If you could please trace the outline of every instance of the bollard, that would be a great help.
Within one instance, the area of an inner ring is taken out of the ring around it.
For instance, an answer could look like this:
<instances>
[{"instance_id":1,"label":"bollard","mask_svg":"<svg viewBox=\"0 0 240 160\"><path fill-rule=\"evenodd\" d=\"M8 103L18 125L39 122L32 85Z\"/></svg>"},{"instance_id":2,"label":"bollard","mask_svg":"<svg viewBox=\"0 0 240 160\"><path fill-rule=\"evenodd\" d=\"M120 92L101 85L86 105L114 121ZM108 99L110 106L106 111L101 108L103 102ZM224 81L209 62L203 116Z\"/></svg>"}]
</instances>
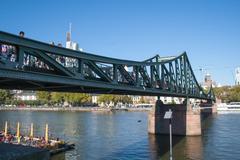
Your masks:
<instances>
[{"instance_id":1,"label":"bollard","mask_svg":"<svg viewBox=\"0 0 240 160\"><path fill-rule=\"evenodd\" d=\"M8 124L6 120L5 125L5 129L4 136L6 137L7 136L8 128Z\"/></svg>"},{"instance_id":2,"label":"bollard","mask_svg":"<svg viewBox=\"0 0 240 160\"><path fill-rule=\"evenodd\" d=\"M17 142L19 145L20 141L20 123L18 121L17 126Z\"/></svg>"},{"instance_id":3,"label":"bollard","mask_svg":"<svg viewBox=\"0 0 240 160\"><path fill-rule=\"evenodd\" d=\"M33 138L33 123L31 123L30 134L30 138Z\"/></svg>"},{"instance_id":4,"label":"bollard","mask_svg":"<svg viewBox=\"0 0 240 160\"><path fill-rule=\"evenodd\" d=\"M48 141L48 124L46 124L45 131L45 140L47 144Z\"/></svg>"}]
</instances>

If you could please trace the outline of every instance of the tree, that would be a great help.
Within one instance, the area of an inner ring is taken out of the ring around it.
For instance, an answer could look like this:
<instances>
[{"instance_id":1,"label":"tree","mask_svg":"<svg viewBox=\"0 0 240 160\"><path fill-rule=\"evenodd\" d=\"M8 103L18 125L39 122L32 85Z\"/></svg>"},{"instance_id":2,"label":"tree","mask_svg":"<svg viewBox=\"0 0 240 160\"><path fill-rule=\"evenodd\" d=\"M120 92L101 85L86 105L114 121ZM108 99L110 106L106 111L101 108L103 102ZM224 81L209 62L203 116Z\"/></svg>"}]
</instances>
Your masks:
<instances>
[{"instance_id":1,"label":"tree","mask_svg":"<svg viewBox=\"0 0 240 160\"><path fill-rule=\"evenodd\" d=\"M121 102L121 103L126 104L132 104L133 103L132 98L126 95L115 95L113 100L115 104L116 103Z\"/></svg>"},{"instance_id":2,"label":"tree","mask_svg":"<svg viewBox=\"0 0 240 160\"><path fill-rule=\"evenodd\" d=\"M91 100L91 96L89 94L81 93L66 93L64 97L65 97L65 101L66 101L72 104L73 105L79 105L90 102Z\"/></svg>"},{"instance_id":3,"label":"tree","mask_svg":"<svg viewBox=\"0 0 240 160\"><path fill-rule=\"evenodd\" d=\"M109 95L105 94L103 94L98 97L98 101L104 103L109 104L110 102L114 102L114 95L110 95L109 93Z\"/></svg>"},{"instance_id":4,"label":"tree","mask_svg":"<svg viewBox=\"0 0 240 160\"><path fill-rule=\"evenodd\" d=\"M67 102L74 106L79 105L90 102L91 100L91 98L89 94L81 93L77 93L59 92L50 92L40 91L35 95L37 95L37 99L45 104L64 104L62 103Z\"/></svg>"},{"instance_id":5,"label":"tree","mask_svg":"<svg viewBox=\"0 0 240 160\"><path fill-rule=\"evenodd\" d=\"M103 94L98 97L98 101L101 103L103 103L107 105L110 105L108 104L113 103L114 106L116 103L130 104L133 103L132 100L132 98L126 95L113 95L107 94Z\"/></svg>"},{"instance_id":6,"label":"tree","mask_svg":"<svg viewBox=\"0 0 240 160\"><path fill-rule=\"evenodd\" d=\"M145 100L143 96L141 96L140 99L140 103L145 103Z\"/></svg>"},{"instance_id":7,"label":"tree","mask_svg":"<svg viewBox=\"0 0 240 160\"><path fill-rule=\"evenodd\" d=\"M240 86L232 86L234 87L226 86L222 86L224 87L220 87L214 88L214 92L217 98L221 99L223 102L227 102L240 101Z\"/></svg>"},{"instance_id":8,"label":"tree","mask_svg":"<svg viewBox=\"0 0 240 160\"><path fill-rule=\"evenodd\" d=\"M47 104L49 105L51 102L51 92L43 91L37 91L36 94L37 99L42 102L42 103Z\"/></svg>"},{"instance_id":9,"label":"tree","mask_svg":"<svg viewBox=\"0 0 240 160\"><path fill-rule=\"evenodd\" d=\"M65 98L64 93L60 92L52 92L51 95L51 101L53 104L57 104L55 103L59 104L64 102L64 96Z\"/></svg>"},{"instance_id":10,"label":"tree","mask_svg":"<svg viewBox=\"0 0 240 160\"><path fill-rule=\"evenodd\" d=\"M229 101L232 102L240 102L240 86L236 86L230 89L230 94Z\"/></svg>"},{"instance_id":11,"label":"tree","mask_svg":"<svg viewBox=\"0 0 240 160\"><path fill-rule=\"evenodd\" d=\"M12 99L12 95L11 95L9 90L4 90L0 89L0 104L5 104L11 100Z\"/></svg>"}]
</instances>

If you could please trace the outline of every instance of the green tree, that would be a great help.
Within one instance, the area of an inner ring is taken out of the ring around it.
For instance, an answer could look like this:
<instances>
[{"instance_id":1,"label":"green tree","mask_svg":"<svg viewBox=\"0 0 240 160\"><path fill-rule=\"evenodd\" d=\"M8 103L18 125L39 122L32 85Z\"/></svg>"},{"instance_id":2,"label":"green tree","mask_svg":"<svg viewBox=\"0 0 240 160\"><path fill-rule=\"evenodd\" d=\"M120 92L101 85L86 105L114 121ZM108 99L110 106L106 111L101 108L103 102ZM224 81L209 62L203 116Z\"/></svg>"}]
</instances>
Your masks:
<instances>
[{"instance_id":1,"label":"green tree","mask_svg":"<svg viewBox=\"0 0 240 160\"><path fill-rule=\"evenodd\" d=\"M89 94L81 93L76 93L58 92L50 92L40 91L35 95L37 95L37 99L45 104L63 104L65 102L71 103L70 104L75 106L76 105L80 105L86 103L91 102L91 96Z\"/></svg>"},{"instance_id":2,"label":"green tree","mask_svg":"<svg viewBox=\"0 0 240 160\"><path fill-rule=\"evenodd\" d=\"M102 103L109 105L111 103L113 103L114 106L116 103L130 104L133 103L132 100L132 98L126 95L115 95L107 94L103 94L99 96L98 99L99 102Z\"/></svg>"},{"instance_id":3,"label":"green tree","mask_svg":"<svg viewBox=\"0 0 240 160\"><path fill-rule=\"evenodd\" d=\"M4 90L0 89L0 104L5 104L10 101L12 101L10 100L14 97L10 94L10 91L8 90Z\"/></svg>"},{"instance_id":4,"label":"green tree","mask_svg":"<svg viewBox=\"0 0 240 160\"><path fill-rule=\"evenodd\" d=\"M63 103L65 98L65 94L61 92L52 92L51 95L51 102L54 104L59 104Z\"/></svg>"},{"instance_id":5,"label":"green tree","mask_svg":"<svg viewBox=\"0 0 240 160\"><path fill-rule=\"evenodd\" d=\"M49 104L47 105L51 104L51 92L43 91L37 91L36 94L37 99L43 103L44 104Z\"/></svg>"},{"instance_id":6,"label":"green tree","mask_svg":"<svg viewBox=\"0 0 240 160\"><path fill-rule=\"evenodd\" d=\"M232 87L230 90L230 94L229 99L230 102L240 102L240 86L234 86L236 87Z\"/></svg>"},{"instance_id":7,"label":"green tree","mask_svg":"<svg viewBox=\"0 0 240 160\"><path fill-rule=\"evenodd\" d=\"M89 94L81 93L66 93L64 97L65 98L65 102L66 101L73 105L79 105L83 104L88 103L91 101L91 96Z\"/></svg>"},{"instance_id":8,"label":"green tree","mask_svg":"<svg viewBox=\"0 0 240 160\"><path fill-rule=\"evenodd\" d=\"M114 95L113 102L116 103L121 102L119 103L128 104L132 104L133 103L132 98L126 95Z\"/></svg>"},{"instance_id":9,"label":"green tree","mask_svg":"<svg viewBox=\"0 0 240 160\"><path fill-rule=\"evenodd\" d=\"M98 97L98 101L101 103L105 103L103 104L108 105L112 102L113 103L115 103L115 96L113 95L107 94L103 94Z\"/></svg>"},{"instance_id":10,"label":"green tree","mask_svg":"<svg viewBox=\"0 0 240 160\"><path fill-rule=\"evenodd\" d=\"M226 86L222 86L224 87L220 87L214 88L214 92L217 98L221 99L223 102L227 102L240 101L240 86L232 86L234 87Z\"/></svg>"},{"instance_id":11,"label":"green tree","mask_svg":"<svg viewBox=\"0 0 240 160\"><path fill-rule=\"evenodd\" d=\"M146 103L146 102L143 96L141 96L140 99L140 103Z\"/></svg>"}]
</instances>

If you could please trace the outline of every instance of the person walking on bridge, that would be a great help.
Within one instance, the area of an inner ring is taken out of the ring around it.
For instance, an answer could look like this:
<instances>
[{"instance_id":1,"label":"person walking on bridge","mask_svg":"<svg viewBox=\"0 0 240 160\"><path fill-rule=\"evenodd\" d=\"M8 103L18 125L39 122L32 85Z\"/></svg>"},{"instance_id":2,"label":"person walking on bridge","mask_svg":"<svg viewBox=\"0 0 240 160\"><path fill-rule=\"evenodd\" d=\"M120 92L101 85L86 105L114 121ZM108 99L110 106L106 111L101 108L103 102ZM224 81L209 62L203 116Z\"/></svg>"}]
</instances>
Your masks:
<instances>
[{"instance_id":1,"label":"person walking on bridge","mask_svg":"<svg viewBox=\"0 0 240 160\"><path fill-rule=\"evenodd\" d=\"M19 34L20 37L24 38L25 34L23 31L20 31Z\"/></svg>"}]
</instances>

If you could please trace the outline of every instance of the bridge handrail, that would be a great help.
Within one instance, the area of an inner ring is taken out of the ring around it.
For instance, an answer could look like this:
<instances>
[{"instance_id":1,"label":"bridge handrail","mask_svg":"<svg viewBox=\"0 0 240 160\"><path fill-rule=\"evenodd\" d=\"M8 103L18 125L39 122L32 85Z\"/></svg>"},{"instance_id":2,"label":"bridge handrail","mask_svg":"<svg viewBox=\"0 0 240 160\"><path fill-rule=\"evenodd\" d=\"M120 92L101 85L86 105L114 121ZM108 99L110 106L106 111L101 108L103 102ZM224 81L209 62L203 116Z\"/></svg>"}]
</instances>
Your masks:
<instances>
[{"instance_id":1,"label":"bridge handrail","mask_svg":"<svg viewBox=\"0 0 240 160\"><path fill-rule=\"evenodd\" d=\"M66 56L76 58L86 59L100 62L107 63L112 62L110 63L121 64L125 64L127 63L131 65L142 65L146 63L130 60L126 60L114 58L107 57L89 53L81 51L78 51L57 46L53 45L43 42L35 40L28 38L22 38L16 35L0 31L0 42L3 42L9 44L26 47L39 50L42 50L46 52L57 54L62 56Z\"/></svg>"},{"instance_id":2,"label":"bridge handrail","mask_svg":"<svg viewBox=\"0 0 240 160\"><path fill-rule=\"evenodd\" d=\"M138 61L128 60L113 58L108 57L94 54L86 52L73 50L71 49L66 48L53 45L43 42L28 38L23 38L13 34L1 31L0 32L0 42L3 42L9 44L26 47L39 50L43 50L46 52L57 54L63 56L69 56L67 57L86 59L100 62L105 63L121 64L122 65L126 64L138 66L147 65L147 66L161 64L167 63L173 61L187 53L185 52L174 58L160 62L150 62L142 61L144 62Z\"/></svg>"}]
</instances>

